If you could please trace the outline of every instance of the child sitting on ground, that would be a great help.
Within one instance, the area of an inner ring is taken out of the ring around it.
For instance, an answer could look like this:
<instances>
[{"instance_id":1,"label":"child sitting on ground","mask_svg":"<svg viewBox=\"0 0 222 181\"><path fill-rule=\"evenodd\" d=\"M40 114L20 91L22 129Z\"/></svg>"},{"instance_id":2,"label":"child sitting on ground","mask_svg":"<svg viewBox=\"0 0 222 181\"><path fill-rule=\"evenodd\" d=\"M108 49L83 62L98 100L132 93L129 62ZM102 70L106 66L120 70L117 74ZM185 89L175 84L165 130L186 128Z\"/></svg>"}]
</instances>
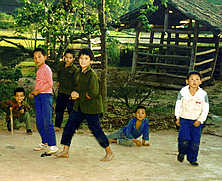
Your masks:
<instances>
[{"instance_id":1,"label":"child sitting on ground","mask_svg":"<svg viewBox=\"0 0 222 181\"><path fill-rule=\"evenodd\" d=\"M146 117L146 108L143 106L139 105L136 109L135 116L132 120L129 121L128 125L113 133L107 136L109 140L110 143L115 143L126 146L148 146L150 145L149 140L149 122L147 118ZM142 142L136 138L139 138L142 134Z\"/></svg>"},{"instance_id":2,"label":"child sitting on ground","mask_svg":"<svg viewBox=\"0 0 222 181\"><path fill-rule=\"evenodd\" d=\"M13 128L18 129L23 126L22 125L21 122L25 122L26 126L26 130L27 134L31 135L32 133L31 125L30 114L29 115L30 108L29 104L25 101L24 102L25 96L25 92L24 88L20 87L21 88L16 88L14 91L14 99L12 100L8 100L2 101L0 102L0 106L6 113L6 118L8 131L11 131L10 113L10 109L12 110L13 120Z\"/></svg>"}]
</instances>

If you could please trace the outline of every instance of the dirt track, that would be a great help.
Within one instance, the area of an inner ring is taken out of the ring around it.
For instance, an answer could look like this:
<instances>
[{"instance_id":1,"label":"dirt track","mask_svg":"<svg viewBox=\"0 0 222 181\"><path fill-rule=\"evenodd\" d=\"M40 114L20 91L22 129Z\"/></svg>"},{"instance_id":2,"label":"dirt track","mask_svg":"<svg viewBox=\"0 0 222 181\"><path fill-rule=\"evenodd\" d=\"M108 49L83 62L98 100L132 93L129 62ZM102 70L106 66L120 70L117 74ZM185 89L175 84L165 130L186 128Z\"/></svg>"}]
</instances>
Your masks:
<instances>
[{"instance_id":1,"label":"dirt track","mask_svg":"<svg viewBox=\"0 0 222 181\"><path fill-rule=\"evenodd\" d=\"M162 181L222 181L222 138L203 134L200 149L199 159L200 167L194 167L190 166L187 161L180 163L176 161L177 147L177 133L173 130L171 131L163 131L150 134L151 142L151 147L125 147L118 145L111 145L112 149L115 155L114 159L110 162L103 162L99 161L104 155L104 151L90 134L77 134L73 139L70 154L70 158L66 159L57 159L53 156L44 158L40 157L41 152L36 152L32 151L33 147L40 141L39 133L35 132L32 136L25 135L22 131L17 131L12 137L7 131L0 131L0 180L3 181L88 181ZM60 141L62 135L57 132L57 140Z\"/></svg>"}]
</instances>

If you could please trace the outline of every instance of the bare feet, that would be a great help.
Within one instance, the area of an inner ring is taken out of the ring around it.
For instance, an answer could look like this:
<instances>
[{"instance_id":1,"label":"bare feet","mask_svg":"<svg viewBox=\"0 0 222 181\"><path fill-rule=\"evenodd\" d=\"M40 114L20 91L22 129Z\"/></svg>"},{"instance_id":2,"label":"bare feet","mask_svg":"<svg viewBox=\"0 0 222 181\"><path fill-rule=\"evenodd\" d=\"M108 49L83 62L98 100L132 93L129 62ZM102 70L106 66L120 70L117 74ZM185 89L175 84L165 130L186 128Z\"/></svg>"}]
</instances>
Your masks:
<instances>
[{"instance_id":1,"label":"bare feet","mask_svg":"<svg viewBox=\"0 0 222 181\"><path fill-rule=\"evenodd\" d=\"M103 159L100 160L102 161L111 161L113 159L114 155L111 151L110 153L107 153Z\"/></svg>"},{"instance_id":2,"label":"bare feet","mask_svg":"<svg viewBox=\"0 0 222 181\"><path fill-rule=\"evenodd\" d=\"M113 159L114 155L109 146L105 148L106 154L104 158L100 160L103 161L111 161Z\"/></svg>"},{"instance_id":3,"label":"bare feet","mask_svg":"<svg viewBox=\"0 0 222 181\"><path fill-rule=\"evenodd\" d=\"M63 151L55 155L57 158L68 158L69 156L68 152Z\"/></svg>"}]
</instances>

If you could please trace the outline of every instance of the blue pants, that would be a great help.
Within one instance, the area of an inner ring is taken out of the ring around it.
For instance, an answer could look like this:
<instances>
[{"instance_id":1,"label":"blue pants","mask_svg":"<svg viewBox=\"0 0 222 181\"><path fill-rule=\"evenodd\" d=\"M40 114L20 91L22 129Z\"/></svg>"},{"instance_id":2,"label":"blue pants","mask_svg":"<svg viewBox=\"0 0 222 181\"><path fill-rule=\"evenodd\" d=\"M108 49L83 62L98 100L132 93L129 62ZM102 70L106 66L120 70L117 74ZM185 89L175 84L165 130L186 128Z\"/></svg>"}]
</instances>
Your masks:
<instances>
[{"instance_id":1,"label":"blue pants","mask_svg":"<svg viewBox=\"0 0 222 181\"><path fill-rule=\"evenodd\" d=\"M52 120L52 96L51 94L43 93L41 94L37 94L39 95L35 96L35 103L36 121L36 125L41 137L42 141L43 144L48 143L49 147L50 146L56 145L56 140L55 133Z\"/></svg>"},{"instance_id":2,"label":"blue pants","mask_svg":"<svg viewBox=\"0 0 222 181\"><path fill-rule=\"evenodd\" d=\"M191 162L197 161L197 158L199 149L201 134L201 129L202 125L198 126L200 127L196 127L192 124L196 121L187 119L180 118L180 126L178 138L178 150L180 154L182 154L187 155L187 159L190 163Z\"/></svg>"},{"instance_id":3,"label":"blue pants","mask_svg":"<svg viewBox=\"0 0 222 181\"><path fill-rule=\"evenodd\" d=\"M98 114L85 114L80 111L76 112L74 110L70 115L68 121L65 126L64 129L61 141L61 144L68 146L70 146L72 137L77 129L78 129L81 123L84 119L86 119L88 124L89 129L91 130L96 139L103 148L107 148L105 147L109 146L109 142L100 125L99 117Z\"/></svg>"},{"instance_id":4,"label":"blue pants","mask_svg":"<svg viewBox=\"0 0 222 181\"><path fill-rule=\"evenodd\" d=\"M57 127L61 128L61 126L63 119L65 109L67 108L68 112L69 116L70 115L73 109L74 100L70 100L70 95L65 94L61 93L58 93L58 95L56 101L56 105L55 110L56 114L55 123L55 127Z\"/></svg>"}]
</instances>

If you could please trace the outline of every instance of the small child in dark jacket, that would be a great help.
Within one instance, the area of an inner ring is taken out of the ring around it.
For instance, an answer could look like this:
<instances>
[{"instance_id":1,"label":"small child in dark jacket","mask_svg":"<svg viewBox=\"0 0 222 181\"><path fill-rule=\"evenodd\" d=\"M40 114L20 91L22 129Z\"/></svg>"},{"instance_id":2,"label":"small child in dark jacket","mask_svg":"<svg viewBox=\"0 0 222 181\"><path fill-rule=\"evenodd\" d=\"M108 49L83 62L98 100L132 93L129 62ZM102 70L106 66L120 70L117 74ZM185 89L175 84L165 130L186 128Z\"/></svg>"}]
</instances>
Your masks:
<instances>
[{"instance_id":1,"label":"small child in dark jacket","mask_svg":"<svg viewBox=\"0 0 222 181\"><path fill-rule=\"evenodd\" d=\"M128 125L113 133L107 136L110 142L111 143L115 143L126 146L148 146L150 145L149 140L149 123L147 118L146 117L146 108L143 106L137 106L135 114L135 117L131 120L129 121ZM142 142L136 138L139 138L142 134Z\"/></svg>"},{"instance_id":2,"label":"small child in dark jacket","mask_svg":"<svg viewBox=\"0 0 222 181\"><path fill-rule=\"evenodd\" d=\"M73 63L75 59L75 53L73 49L67 49L65 52L64 57L64 61L59 62L56 69L57 76L58 82L57 80L58 93L56 101L55 114L56 112L55 125L55 131L59 131L60 130L63 119L65 109L67 108L68 112L69 116L70 115L73 109L73 105L74 101L71 99L70 98L71 93L74 89L73 84L69 82L74 79L75 74L78 68L73 64Z\"/></svg>"},{"instance_id":3,"label":"small child in dark jacket","mask_svg":"<svg viewBox=\"0 0 222 181\"><path fill-rule=\"evenodd\" d=\"M11 131L10 114L10 109L12 110L13 120L13 128L18 129L22 126L21 122L25 122L26 126L26 130L27 134L31 135L32 133L31 121L29 112L30 110L30 105L24 100L25 98L25 92L24 88L20 87L14 90L14 99L12 100L8 100L2 101L0 102L0 106L6 113L6 118L8 131Z\"/></svg>"}]
</instances>

